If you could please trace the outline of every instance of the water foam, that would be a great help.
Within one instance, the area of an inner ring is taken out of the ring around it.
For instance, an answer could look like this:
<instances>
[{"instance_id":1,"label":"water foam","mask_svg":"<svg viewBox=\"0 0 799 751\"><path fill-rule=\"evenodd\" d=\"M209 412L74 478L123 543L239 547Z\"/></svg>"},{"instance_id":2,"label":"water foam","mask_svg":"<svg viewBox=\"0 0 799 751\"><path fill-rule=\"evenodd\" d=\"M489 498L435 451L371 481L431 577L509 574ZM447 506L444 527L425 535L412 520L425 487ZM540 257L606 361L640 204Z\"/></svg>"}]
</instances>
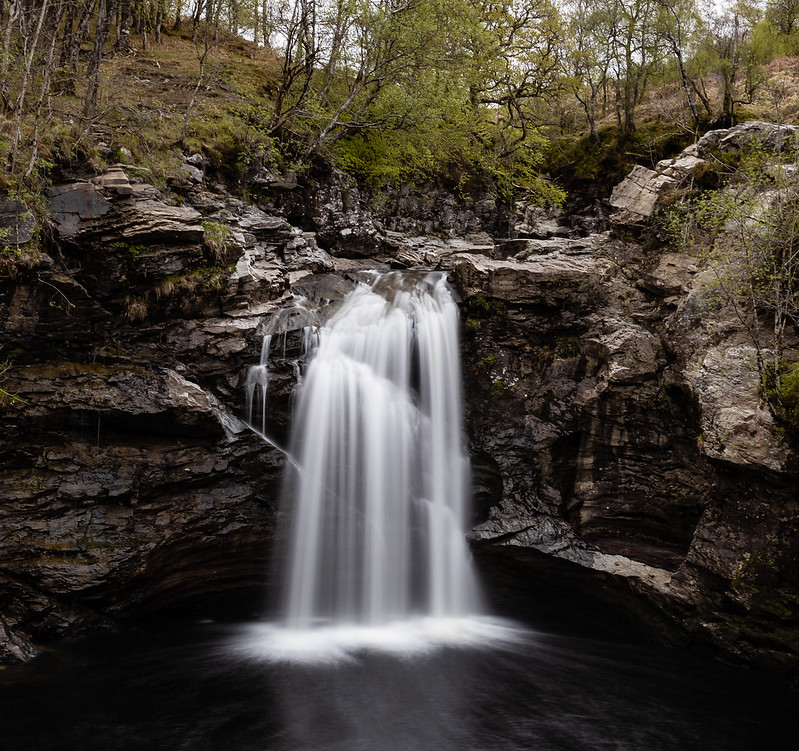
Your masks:
<instances>
[{"instance_id":1,"label":"water foam","mask_svg":"<svg viewBox=\"0 0 799 751\"><path fill-rule=\"evenodd\" d=\"M366 653L376 653L399 657L414 657L445 648L469 649L502 647L521 642L530 637L530 632L509 620L486 616L450 617L428 617L407 619L377 626L358 624L334 624L305 628L290 628L274 623L256 623L245 625L230 643L231 651L248 659L272 663L329 664L352 661Z\"/></svg>"}]
</instances>

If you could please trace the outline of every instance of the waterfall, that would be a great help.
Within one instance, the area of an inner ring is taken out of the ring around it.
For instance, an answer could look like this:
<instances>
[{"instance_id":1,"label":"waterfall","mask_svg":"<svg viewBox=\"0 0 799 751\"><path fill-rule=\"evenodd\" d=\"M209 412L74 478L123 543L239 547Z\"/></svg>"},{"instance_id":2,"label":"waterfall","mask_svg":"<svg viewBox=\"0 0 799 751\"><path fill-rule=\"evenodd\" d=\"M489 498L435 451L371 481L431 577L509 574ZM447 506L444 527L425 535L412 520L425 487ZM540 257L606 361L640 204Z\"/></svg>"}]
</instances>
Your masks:
<instances>
[{"instance_id":1,"label":"waterfall","mask_svg":"<svg viewBox=\"0 0 799 751\"><path fill-rule=\"evenodd\" d=\"M313 311L308 308L308 301L301 298L294 301L292 306L281 310L274 316L263 336L259 364L249 368L245 383L245 411L249 425L264 437L267 433L267 414L270 358L273 342L277 344L282 359L286 360L288 333L298 327L303 331L300 351L294 362L295 373L298 381L300 380L300 364L318 344L318 328Z\"/></svg>"},{"instance_id":2,"label":"waterfall","mask_svg":"<svg viewBox=\"0 0 799 751\"><path fill-rule=\"evenodd\" d=\"M450 617L472 614L477 606L476 588L465 541L466 507L470 492L468 463L463 446L460 362L458 340L458 310L442 274L381 274L350 293L328 323L319 329L311 359L298 389L291 452L295 462L288 468L287 501L292 522L289 540L285 625L291 628L305 628L322 623L379 625L419 615ZM253 373L247 389L266 391L266 365L262 356L263 371Z\"/></svg>"},{"instance_id":3,"label":"waterfall","mask_svg":"<svg viewBox=\"0 0 799 751\"><path fill-rule=\"evenodd\" d=\"M264 435L266 431L266 418L268 383L268 364L272 337L271 333L263 336L259 365L249 368L245 385L247 418L250 425Z\"/></svg>"}]
</instances>

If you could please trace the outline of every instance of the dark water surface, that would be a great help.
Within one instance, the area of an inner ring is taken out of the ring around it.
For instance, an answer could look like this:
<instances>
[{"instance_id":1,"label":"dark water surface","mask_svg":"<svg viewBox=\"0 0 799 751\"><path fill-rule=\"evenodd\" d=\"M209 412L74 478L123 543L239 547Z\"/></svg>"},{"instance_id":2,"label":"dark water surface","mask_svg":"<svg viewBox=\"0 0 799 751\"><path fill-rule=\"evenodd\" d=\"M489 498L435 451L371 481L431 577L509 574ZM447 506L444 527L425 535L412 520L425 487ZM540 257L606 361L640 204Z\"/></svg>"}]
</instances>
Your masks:
<instances>
[{"instance_id":1,"label":"dark water surface","mask_svg":"<svg viewBox=\"0 0 799 751\"><path fill-rule=\"evenodd\" d=\"M247 634L247 626L200 624L188 626L149 627L64 642L27 666L13 666L0 670L0 747L5 751L224 750L436 751L604 749L646 751L654 749L767 750L794 747L786 740L794 730L794 697L752 672L663 650L526 631L513 642L501 646L441 647L422 654L389 654L372 651L357 652L341 662L303 664L267 661L232 647Z\"/></svg>"},{"instance_id":2,"label":"dark water surface","mask_svg":"<svg viewBox=\"0 0 799 751\"><path fill-rule=\"evenodd\" d=\"M104 634L62 643L30 665L0 669L0 747L6 751L205 749L303 749L347 751L428 751L627 749L788 749L794 714L790 696L747 671L662 650L525 631L515 642L496 647L440 647L424 654L403 655L364 651L338 662L302 664L264 661L232 647L246 630L243 626L200 624Z\"/></svg>"}]
</instances>

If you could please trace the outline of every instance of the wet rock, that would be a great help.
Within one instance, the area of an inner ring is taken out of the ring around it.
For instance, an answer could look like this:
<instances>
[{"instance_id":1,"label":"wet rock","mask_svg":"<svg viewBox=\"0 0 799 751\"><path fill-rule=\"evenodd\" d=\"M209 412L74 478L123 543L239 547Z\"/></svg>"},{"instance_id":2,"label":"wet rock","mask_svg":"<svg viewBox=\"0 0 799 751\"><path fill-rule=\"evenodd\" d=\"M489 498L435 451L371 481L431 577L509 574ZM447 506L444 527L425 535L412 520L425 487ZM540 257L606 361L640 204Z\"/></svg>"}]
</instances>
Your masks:
<instances>
[{"instance_id":1,"label":"wet rock","mask_svg":"<svg viewBox=\"0 0 799 751\"><path fill-rule=\"evenodd\" d=\"M252 234L258 239L277 243L284 242L295 236L295 230L284 218L268 214L254 206L243 205L237 213L234 222L241 229Z\"/></svg>"},{"instance_id":2,"label":"wet rock","mask_svg":"<svg viewBox=\"0 0 799 751\"><path fill-rule=\"evenodd\" d=\"M68 420L90 416L99 423L108 420L108 427L139 431L143 433L198 434L208 438L220 438L224 432L215 414L208 396L198 385L167 369L150 371L143 369L73 363L60 363L56 365L32 365L16 369L8 385L26 404L25 413L30 420Z\"/></svg>"},{"instance_id":3,"label":"wet rock","mask_svg":"<svg viewBox=\"0 0 799 751\"><path fill-rule=\"evenodd\" d=\"M338 274L314 274L293 285L292 289L294 293L322 305L334 302L339 302L356 287L355 282L345 276Z\"/></svg>"},{"instance_id":4,"label":"wet rock","mask_svg":"<svg viewBox=\"0 0 799 751\"><path fill-rule=\"evenodd\" d=\"M660 369L660 341L646 329L622 318L607 316L598 321L594 330L598 332L591 338L603 351L603 359L606 364L605 376L610 383L624 384L644 382L654 378Z\"/></svg>"},{"instance_id":5,"label":"wet rock","mask_svg":"<svg viewBox=\"0 0 799 751\"><path fill-rule=\"evenodd\" d=\"M204 174L201 169L191 164L184 164L181 168L180 175L190 183L200 185L204 180Z\"/></svg>"},{"instance_id":6,"label":"wet rock","mask_svg":"<svg viewBox=\"0 0 799 751\"><path fill-rule=\"evenodd\" d=\"M658 295L667 296L683 295L688 293L692 285L692 280L699 270L695 259L679 253L665 253L660 258L656 268L642 276L639 285L648 291Z\"/></svg>"},{"instance_id":7,"label":"wet rock","mask_svg":"<svg viewBox=\"0 0 799 751\"><path fill-rule=\"evenodd\" d=\"M443 237L462 238L474 233L485 232L498 236L506 235L509 225L508 208L498 205L493 199L481 196L474 199L459 200L452 192L430 185L419 188L410 185L384 193L380 205L381 223L387 230L414 236L438 235Z\"/></svg>"},{"instance_id":8,"label":"wet rock","mask_svg":"<svg viewBox=\"0 0 799 751\"><path fill-rule=\"evenodd\" d=\"M499 252L504 257L510 257L520 261L528 260L535 256L556 253L567 255L593 254L603 247L609 240L609 235L602 233L576 238L554 237L542 239L521 239L501 241L498 245Z\"/></svg>"},{"instance_id":9,"label":"wet rock","mask_svg":"<svg viewBox=\"0 0 799 751\"><path fill-rule=\"evenodd\" d=\"M743 657L768 664L787 664L799 654L788 635L796 619L790 615L796 586L788 561L795 557L795 536L789 529L795 504L787 500L792 452L759 395L756 369L735 323L709 320L704 290L708 280L696 259L674 253L649 254L635 245L605 238L577 238L576 254L563 252L571 238L525 239L504 243L494 258L457 254L440 258L463 297L468 424L472 451L497 469L502 489L491 496L489 515L469 535L474 545L542 553L625 582L676 627ZM757 544L766 563L749 563L747 543ZM742 621L770 623L740 636ZM727 612L721 601L729 601L747 616ZM746 472L748 490L735 483ZM748 588L756 578L773 582ZM706 446L709 435L724 437Z\"/></svg>"},{"instance_id":10,"label":"wet rock","mask_svg":"<svg viewBox=\"0 0 799 751\"><path fill-rule=\"evenodd\" d=\"M85 183L75 183L50 189L48 193L52 215L61 234L67 237L73 237L78 234L81 221L89 221L101 218L111 210L111 204L96 187L87 182Z\"/></svg>"},{"instance_id":11,"label":"wet rock","mask_svg":"<svg viewBox=\"0 0 799 751\"><path fill-rule=\"evenodd\" d=\"M193 601L212 603L214 597L265 580L265 541L272 536L276 522L276 501L282 456L265 444L210 394L173 370L163 368L115 367L76 363L17 367L8 382L18 398L6 420L13 430L13 440L0 439L0 450L5 469L0 481L0 519L4 532L0 548L0 585L12 598L0 601L4 614L10 613L39 639L91 626L113 614L141 612ZM59 609L62 601L71 603L68 614Z\"/></svg>"},{"instance_id":12,"label":"wet rock","mask_svg":"<svg viewBox=\"0 0 799 751\"><path fill-rule=\"evenodd\" d=\"M486 296L519 305L532 305L558 308L570 302L579 307L590 307L596 304L596 300L600 293L599 283L602 276L610 271L610 266L602 262L554 253L543 256L536 256L522 262L512 259L498 260L465 253L459 253L441 261L441 266L451 270L459 288L468 296Z\"/></svg>"},{"instance_id":13,"label":"wet rock","mask_svg":"<svg viewBox=\"0 0 799 751\"><path fill-rule=\"evenodd\" d=\"M299 189L299 184L296 174L292 171L288 171L284 174L280 175L266 168L261 168L256 174L253 179L253 183L257 186L270 190L283 191L293 191Z\"/></svg>"},{"instance_id":14,"label":"wet rock","mask_svg":"<svg viewBox=\"0 0 799 751\"><path fill-rule=\"evenodd\" d=\"M723 152L739 151L754 141L759 143L767 149L774 151L788 148L796 143L799 138L799 126L787 124L777 124L758 121L749 121L715 133L711 132L698 141L697 146L698 150L707 152L709 149L716 148Z\"/></svg>"},{"instance_id":15,"label":"wet rock","mask_svg":"<svg viewBox=\"0 0 799 751\"><path fill-rule=\"evenodd\" d=\"M202 601L204 607L251 588L262 588L267 577L265 559L276 531L282 452L263 442L241 422L247 366L258 362L265 332L280 339L270 391L269 437L278 446L285 440L303 326L318 325L369 269L418 268L447 270L461 300L467 422L481 512L470 538L478 551L511 551L518 559L534 554L580 569L644 602L677 629L762 664L788 663L796 654L797 552L794 448L760 399L745 340L734 320L709 319L705 271L696 259L577 230L579 222L519 205L513 241L503 236L513 221L490 200L461 201L440 192L403 189L387 197L382 217L367 208L361 191L340 175L320 192L263 173L261 205L251 206L214 185L184 184L184 207L170 206L154 187L128 181L122 169L54 190L53 201L64 256L54 253L25 279L0 289L1 345L18 357L2 386L24 400L6 406L0 481L0 627L5 659L26 659L34 641L98 625L109 618ZM620 206L640 226L659 205L655 193L686 185L711 149L728 148L747 136L772 139L773 130L752 127L709 134L675 160L658 164L648 197L632 191ZM223 224L231 235L217 287L166 288L212 263L201 244L203 220ZM150 317L136 323L125 316L126 296L147 297Z\"/></svg>"},{"instance_id":16,"label":"wet rock","mask_svg":"<svg viewBox=\"0 0 799 751\"><path fill-rule=\"evenodd\" d=\"M562 223L563 216L561 207L551 208L543 208L527 201L520 201L514 206L516 217L520 220L515 224L514 231L518 238L547 239L554 237L565 237L573 234L571 228Z\"/></svg>"},{"instance_id":17,"label":"wet rock","mask_svg":"<svg viewBox=\"0 0 799 751\"><path fill-rule=\"evenodd\" d=\"M38 654L38 650L31 643L27 637L13 629L6 621L7 620L0 615L0 664L17 663L27 662Z\"/></svg>"},{"instance_id":18,"label":"wet rock","mask_svg":"<svg viewBox=\"0 0 799 751\"><path fill-rule=\"evenodd\" d=\"M283 252L283 259L289 271L295 271L300 269L316 272L332 271L333 267L333 260L329 254L317 246L316 237L313 233L303 233L298 230L291 239L285 244Z\"/></svg>"},{"instance_id":19,"label":"wet rock","mask_svg":"<svg viewBox=\"0 0 799 751\"><path fill-rule=\"evenodd\" d=\"M255 242L245 246L232 271L227 278L226 292L223 304L225 311L232 314L237 311L247 314L251 307L280 296L286 289L288 282L285 267L278 255L278 246L261 242Z\"/></svg>"}]
</instances>

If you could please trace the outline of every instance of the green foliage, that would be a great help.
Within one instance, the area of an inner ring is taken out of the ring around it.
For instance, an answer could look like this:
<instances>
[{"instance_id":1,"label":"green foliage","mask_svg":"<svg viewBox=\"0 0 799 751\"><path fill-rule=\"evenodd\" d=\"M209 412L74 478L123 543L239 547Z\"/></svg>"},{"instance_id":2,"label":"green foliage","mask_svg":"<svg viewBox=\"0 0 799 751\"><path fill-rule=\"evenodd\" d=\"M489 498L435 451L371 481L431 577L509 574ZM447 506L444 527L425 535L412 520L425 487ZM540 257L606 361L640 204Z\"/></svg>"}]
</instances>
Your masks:
<instances>
[{"instance_id":1,"label":"green foliage","mask_svg":"<svg viewBox=\"0 0 799 751\"><path fill-rule=\"evenodd\" d=\"M774 26L777 33L783 37L787 37L793 34L799 27L799 2L796 0L768 0L766 4L766 12L765 16L766 20Z\"/></svg>"},{"instance_id":2,"label":"green foliage","mask_svg":"<svg viewBox=\"0 0 799 751\"><path fill-rule=\"evenodd\" d=\"M316 39L326 39L324 48L309 46L309 34L301 18L283 19L287 43L286 58L268 130L284 144L284 156L302 163L318 155L330 160L373 189L405 182L426 180L450 172L456 164L461 187L473 182L491 186L498 200L509 203L523 193L530 199L546 204L563 202L563 192L540 176L545 139L533 124L534 107L556 80L558 14L548 0L520 4L506 0L473 3L462 0L422 0L402 5L356 2L339 4L317 20Z\"/></svg>"},{"instance_id":3,"label":"green foliage","mask_svg":"<svg viewBox=\"0 0 799 751\"><path fill-rule=\"evenodd\" d=\"M476 365L475 372L480 375L487 375L491 373L496 363L496 356L492 354L481 359Z\"/></svg>"},{"instance_id":4,"label":"green foliage","mask_svg":"<svg viewBox=\"0 0 799 751\"><path fill-rule=\"evenodd\" d=\"M507 305L504 301L491 298L487 298L480 296L470 298L466 301L465 308L466 317L465 322L466 328L471 331L476 331L482 328L483 323L492 320L497 320L503 318L507 311Z\"/></svg>"},{"instance_id":5,"label":"green foliage","mask_svg":"<svg viewBox=\"0 0 799 751\"><path fill-rule=\"evenodd\" d=\"M20 247L13 243L9 242L11 238L12 232L11 228L5 227L0 227L0 267L8 265L14 266L14 259L19 260L22 258L22 251Z\"/></svg>"},{"instance_id":6,"label":"green foliage","mask_svg":"<svg viewBox=\"0 0 799 751\"><path fill-rule=\"evenodd\" d=\"M545 161L552 175L569 190L584 190L588 187L607 191L625 177L637 163L653 168L660 160L675 156L691 142L691 134L683 130L675 130L671 124L655 122L641 126L633 134L625 135L615 126L605 126L598 130L599 143L588 134L575 139L566 137L553 140L545 152Z\"/></svg>"},{"instance_id":7,"label":"green foliage","mask_svg":"<svg viewBox=\"0 0 799 751\"><path fill-rule=\"evenodd\" d=\"M494 398L498 398L504 395L508 389L508 384L504 377L505 373L504 367L498 374L497 369L498 364L496 355L491 354L486 356L479 360L474 369L475 375L482 381L487 383L489 394Z\"/></svg>"},{"instance_id":8,"label":"green foliage","mask_svg":"<svg viewBox=\"0 0 799 751\"><path fill-rule=\"evenodd\" d=\"M385 186L424 180L436 174L450 159L444 139L438 140L435 133L392 130L374 137L361 133L341 140L335 148L335 160L338 167L352 175L362 184L373 189L379 189Z\"/></svg>"},{"instance_id":9,"label":"green foliage","mask_svg":"<svg viewBox=\"0 0 799 751\"><path fill-rule=\"evenodd\" d=\"M152 247L143 244L131 243L127 241L116 241L110 244L111 248L122 251L129 254L135 258L136 257L147 254L152 252Z\"/></svg>"},{"instance_id":10,"label":"green foliage","mask_svg":"<svg viewBox=\"0 0 799 751\"><path fill-rule=\"evenodd\" d=\"M18 181L12 179L5 195L9 201L20 205L21 210L16 219L22 223L32 223L30 240L23 244L17 244L15 232L9 227L0 228L0 276L14 278L36 266L41 257L40 248L41 237L40 231L46 212L46 203L43 194L19 185Z\"/></svg>"},{"instance_id":11,"label":"green foliage","mask_svg":"<svg viewBox=\"0 0 799 751\"><path fill-rule=\"evenodd\" d=\"M470 314L478 316L482 318L494 318L505 315L507 311L507 303L502 300L478 296L470 298L467 302L467 309Z\"/></svg>"},{"instance_id":12,"label":"green foliage","mask_svg":"<svg viewBox=\"0 0 799 751\"><path fill-rule=\"evenodd\" d=\"M491 386L489 392L491 396L495 398L499 398L506 394L508 387L507 383L501 378L496 378L498 379L492 380Z\"/></svg>"},{"instance_id":13,"label":"green foliage","mask_svg":"<svg viewBox=\"0 0 799 751\"><path fill-rule=\"evenodd\" d=\"M210 221L206 221L201 224L204 230L203 239L203 247L217 263L222 263L226 262L230 251L234 245L232 233L228 227L217 222Z\"/></svg>"},{"instance_id":14,"label":"green foliage","mask_svg":"<svg viewBox=\"0 0 799 751\"><path fill-rule=\"evenodd\" d=\"M214 3L197 9L197 20L169 33L163 20L181 8L169 3L139 2L130 44L142 49L137 55L109 54L122 43L125 6L118 8L101 57L99 79L90 74L96 34L108 26L97 22L95 6L53 2L42 34L32 37L38 5L21 5L19 16L8 17L2 59L5 113L0 120L0 161L17 184L38 185L74 169L99 172L120 158L120 146L155 185L164 186L179 168L185 150L205 152L212 173L245 191L249 180L262 167L302 172L321 159L349 171L370 188L445 177L450 188L489 187L499 202L510 203L522 196L542 204L562 203L565 193L546 178L545 172L578 188L616 183L635 162L650 165L684 147L697 128L683 117L653 113L653 88L676 86L679 98L703 97L705 119L739 116L744 106L761 116L753 101L755 92L769 89L777 119L791 120L791 88L763 80L764 62L797 48L795 0L768 0L764 18L744 2L702 13L694 0L646 0L558 3L548 0L415 0L407 2L288 0L278 3ZM69 62L62 55L75 25L87 29L82 50ZM592 132L585 142L548 144L558 131L575 133L589 124ZM100 86L93 119L82 116L88 79ZM245 32L254 44L235 35Z\"/></svg>"},{"instance_id":15,"label":"green foliage","mask_svg":"<svg viewBox=\"0 0 799 751\"><path fill-rule=\"evenodd\" d=\"M785 365L785 372L780 376L778 393L780 402L784 411L783 416L790 425L796 429L799 429L799 362L794 362Z\"/></svg>"}]
</instances>

